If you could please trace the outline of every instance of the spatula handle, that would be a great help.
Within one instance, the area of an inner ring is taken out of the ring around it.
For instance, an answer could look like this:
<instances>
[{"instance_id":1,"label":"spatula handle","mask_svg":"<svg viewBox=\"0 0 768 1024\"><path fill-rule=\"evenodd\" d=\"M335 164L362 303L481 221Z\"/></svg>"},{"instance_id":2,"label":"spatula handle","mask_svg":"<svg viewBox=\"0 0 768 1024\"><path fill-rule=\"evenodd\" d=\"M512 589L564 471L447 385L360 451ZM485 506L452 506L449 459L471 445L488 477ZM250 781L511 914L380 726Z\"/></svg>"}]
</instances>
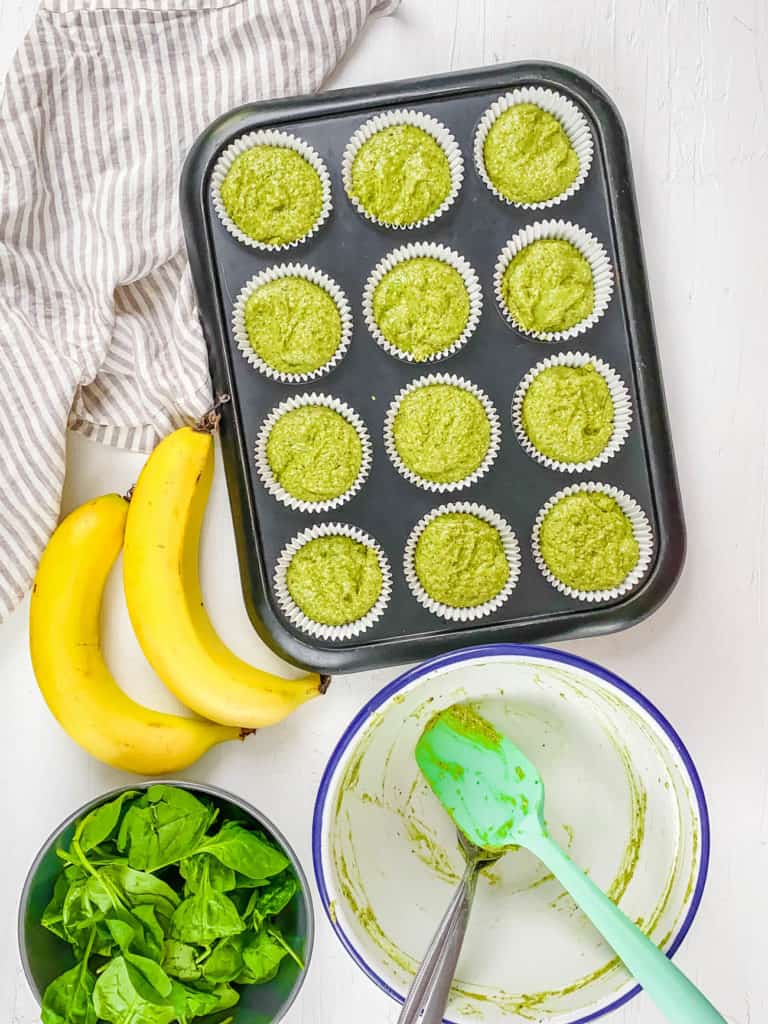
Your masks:
<instances>
[{"instance_id":1,"label":"spatula handle","mask_svg":"<svg viewBox=\"0 0 768 1024\"><path fill-rule=\"evenodd\" d=\"M538 856L565 888L670 1022L674 1024L727 1024L724 1017L716 1010L703 994L673 963L573 862L552 838L547 835L533 837L526 845Z\"/></svg>"}]
</instances>

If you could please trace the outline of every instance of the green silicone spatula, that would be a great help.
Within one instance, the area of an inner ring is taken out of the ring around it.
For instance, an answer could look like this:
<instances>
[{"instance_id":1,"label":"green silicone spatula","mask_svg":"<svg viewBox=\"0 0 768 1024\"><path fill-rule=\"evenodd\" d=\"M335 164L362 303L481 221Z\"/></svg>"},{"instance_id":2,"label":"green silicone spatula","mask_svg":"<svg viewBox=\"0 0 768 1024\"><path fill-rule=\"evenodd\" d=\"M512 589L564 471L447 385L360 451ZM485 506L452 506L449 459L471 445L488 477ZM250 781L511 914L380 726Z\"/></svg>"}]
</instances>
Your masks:
<instances>
[{"instance_id":1,"label":"green silicone spatula","mask_svg":"<svg viewBox=\"0 0 768 1024\"><path fill-rule=\"evenodd\" d=\"M723 1017L694 985L636 925L573 863L548 833L543 817L544 785L535 767L508 738L502 736L467 704L457 704L434 717L416 744L416 760L428 783L461 832L475 845L496 853L513 844L523 846L538 856L565 888L667 1018L675 1024L727 1024Z\"/></svg>"}]
</instances>

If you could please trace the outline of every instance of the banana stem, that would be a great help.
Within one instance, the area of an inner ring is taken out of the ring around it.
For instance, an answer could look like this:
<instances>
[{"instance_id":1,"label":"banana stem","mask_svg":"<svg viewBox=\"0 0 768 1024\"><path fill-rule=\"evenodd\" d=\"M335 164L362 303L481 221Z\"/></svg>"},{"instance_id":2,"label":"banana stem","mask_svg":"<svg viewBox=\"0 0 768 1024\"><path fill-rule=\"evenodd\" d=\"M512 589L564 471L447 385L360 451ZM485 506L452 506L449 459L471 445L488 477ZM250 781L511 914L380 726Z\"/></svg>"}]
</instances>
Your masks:
<instances>
[{"instance_id":1,"label":"banana stem","mask_svg":"<svg viewBox=\"0 0 768 1024\"><path fill-rule=\"evenodd\" d=\"M222 405L227 404L230 400L230 395L227 393L222 393L216 397L216 399L211 407L192 427L196 432L214 434L218 428L221 417L219 410Z\"/></svg>"}]
</instances>

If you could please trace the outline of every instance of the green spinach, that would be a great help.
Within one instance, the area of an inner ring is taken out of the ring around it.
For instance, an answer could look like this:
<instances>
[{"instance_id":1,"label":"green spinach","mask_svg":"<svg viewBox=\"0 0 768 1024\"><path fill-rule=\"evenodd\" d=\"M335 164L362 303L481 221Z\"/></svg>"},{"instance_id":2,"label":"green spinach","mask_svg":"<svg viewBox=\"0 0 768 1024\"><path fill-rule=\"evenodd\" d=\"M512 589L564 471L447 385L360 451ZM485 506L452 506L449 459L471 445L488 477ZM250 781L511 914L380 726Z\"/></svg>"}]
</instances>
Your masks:
<instances>
[{"instance_id":1,"label":"green spinach","mask_svg":"<svg viewBox=\"0 0 768 1024\"><path fill-rule=\"evenodd\" d=\"M118 849L125 854L130 867L142 870L153 871L172 864L192 853L199 845L218 813L207 804L183 789L162 785L156 785L151 787L128 808L121 822L117 843Z\"/></svg>"},{"instance_id":2,"label":"green spinach","mask_svg":"<svg viewBox=\"0 0 768 1024\"><path fill-rule=\"evenodd\" d=\"M96 1024L97 1018L92 999L96 980L88 968L88 959L92 943L88 943L84 958L73 968L59 976L47 987L42 1001L41 1018L43 1024Z\"/></svg>"},{"instance_id":3,"label":"green spinach","mask_svg":"<svg viewBox=\"0 0 768 1024\"><path fill-rule=\"evenodd\" d=\"M120 956L112 960L96 982L93 993L93 1005L98 1018L111 1024L169 1024L178 1018L173 1003L168 1001L147 981L142 973L124 957ZM173 990L169 986L168 995Z\"/></svg>"},{"instance_id":4,"label":"green spinach","mask_svg":"<svg viewBox=\"0 0 768 1024\"><path fill-rule=\"evenodd\" d=\"M222 939L215 943L210 954L202 964L202 975L206 982L215 984L231 982L240 974L243 968L243 960L242 953L244 942L242 934Z\"/></svg>"},{"instance_id":5,"label":"green spinach","mask_svg":"<svg viewBox=\"0 0 768 1024\"><path fill-rule=\"evenodd\" d=\"M261 983L271 980L277 973L281 963L287 953L287 948L266 931L261 931L253 936L242 951L243 969L235 980L240 983Z\"/></svg>"},{"instance_id":6,"label":"green spinach","mask_svg":"<svg viewBox=\"0 0 768 1024\"><path fill-rule=\"evenodd\" d=\"M220 892L230 892L238 887L238 878L236 872L208 853L198 853L183 859L179 863L179 871L185 882L184 894L189 895L200 890L203 874L203 870L207 868L209 885Z\"/></svg>"},{"instance_id":7,"label":"green spinach","mask_svg":"<svg viewBox=\"0 0 768 1024\"><path fill-rule=\"evenodd\" d=\"M207 852L226 866L248 878L257 879L265 879L277 874L285 869L289 864L288 858L279 850L270 845L257 834L245 828L237 822L225 822L217 834L205 840L199 848L197 852Z\"/></svg>"},{"instance_id":8,"label":"green spinach","mask_svg":"<svg viewBox=\"0 0 768 1024\"><path fill-rule=\"evenodd\" d=\"M207 945L220 938L238 934L246 929L236 907L227 895L212 888L208 879L209 872L206 865L202 873L200 888L178 906L173 915L170 925L170 933L171 937L183 942Z\"/></svg>"},{"instance_id":9,"label":"green spinach","mask_svg":"<svg viewBox=\"0 0 768 1024\"><path fill-rule=\"evenodd\" d=\"M194 946L171 939L166 939L164 943L162 961L162 966L170 976L183 981L193 981L202 977L202 970L198 963L198 952Z\"/></svg>"},{"instance_id":10,"label":"green spinach","mask_svg":"<svg viewBox=\"0 0 768 1024\"><path fill-rule=\"evenodd\" d=\"M302 962L282 937L276 918L299 890L287 857L263 835L238 819L219 822L217 808L178 787L157 784L144 791L128 791L93 809L77 823L69 847L56 851L63 865L40 923L72 948L78 964L50 983L43 996L42 1021L46 1024L188 1024L200 1017L226 1010L239 1002L238 984L262 984L274 977L286 956Z\"/></svg>"}]
</instances>

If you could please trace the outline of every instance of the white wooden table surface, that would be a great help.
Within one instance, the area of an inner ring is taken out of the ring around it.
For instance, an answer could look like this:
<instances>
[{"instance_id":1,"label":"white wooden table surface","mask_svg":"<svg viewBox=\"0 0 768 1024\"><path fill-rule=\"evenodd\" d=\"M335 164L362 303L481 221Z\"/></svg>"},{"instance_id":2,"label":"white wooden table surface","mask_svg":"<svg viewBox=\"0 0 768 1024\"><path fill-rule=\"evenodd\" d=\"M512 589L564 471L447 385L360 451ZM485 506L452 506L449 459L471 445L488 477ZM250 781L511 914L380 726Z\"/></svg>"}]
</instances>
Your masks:
<instances>
[{"instance_id":1,"label":"white wooden table surface","mask_svg":"<svg viewBox=\"0 0 768 1024\"><path fill-rule=\"evenodd\" d=\"M678 960L734 1024L763 1024L768 1015L768 504L768 7L763 0L406 0L396 17L372 22L332 83L351 85L539 56L573 65L593 77L613 95L625 118L632 148L651 287L689 530L689 557L683 579L668 602L649 622L615 636L569 644L568 648L607 665L640 688L665 711L685 739L703 776L712 817L713 843L709 882L698 918ZM19 965L15 935L16 904L28 864L42 839L73 807L127 778L81 754L54 722L38 692L28 659L26 602L0 633L0 1020L28 1024L39 1018ZM217 749L187 775L236 790L276 819L310 870L310 811L319 777L334 742L352 713L395 673L388 671L341 678L326 699L237 749ZM350 961L318 912L318 938L310 976L288 1024L395 1022L398 1010ZM241 602L231 523L220 465L204 529L203 582L212 616L225 639L243 656L266 665L275 663L250 626ZM175 703L150 672L130 631L117 578L112 579L107 604L107 657L132 695L169 710ZM141 458L98 448L72 436L65 508L112 489L124 490L136 476ZM34 0L0 0L0 75L4 72L37 6ZM614 1016L615 1024L658 1024L662 1018L642 995Z\"/></svg>"}]
</instances>

